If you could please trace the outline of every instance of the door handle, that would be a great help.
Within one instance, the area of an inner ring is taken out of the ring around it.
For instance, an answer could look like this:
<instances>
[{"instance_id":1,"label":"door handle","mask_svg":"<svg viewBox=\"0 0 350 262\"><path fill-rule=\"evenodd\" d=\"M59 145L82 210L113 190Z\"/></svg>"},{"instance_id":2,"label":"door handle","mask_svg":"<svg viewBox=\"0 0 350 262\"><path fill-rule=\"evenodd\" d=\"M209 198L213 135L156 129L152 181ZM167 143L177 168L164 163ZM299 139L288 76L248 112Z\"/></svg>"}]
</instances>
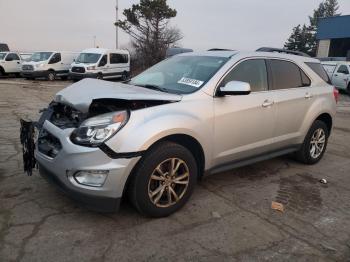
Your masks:
<instances>
[{"instance_id":1,"label":"door handle","mask_svg":"<svg viewBox=\"0 0 350 262\"><path fill-rule=\"evenodd\" d=\"M274 103L274 101L266 100L265 100L262 105L262 107L267 108L267 107L271 107Z\"/></svg>"},{"instance_id":2,"label":"door handle","mask_svg":"<svg viewBox=\"0 0 350 262\"><path fill-rule=\"evenodd\" d=\"M308 93L305 94L305 99L310 99L314 96L312 94Z\"/></svg>"}]
</instances>

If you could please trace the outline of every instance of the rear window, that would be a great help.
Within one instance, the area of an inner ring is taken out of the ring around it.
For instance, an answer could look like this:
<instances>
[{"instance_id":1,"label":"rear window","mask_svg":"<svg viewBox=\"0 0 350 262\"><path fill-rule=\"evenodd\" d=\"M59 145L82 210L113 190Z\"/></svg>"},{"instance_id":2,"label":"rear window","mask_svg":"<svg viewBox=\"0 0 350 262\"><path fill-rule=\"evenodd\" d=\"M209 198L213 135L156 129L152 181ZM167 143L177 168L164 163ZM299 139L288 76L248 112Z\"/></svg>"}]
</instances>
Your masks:
<instances>
[{"instance_id":1,"label":"rear window","mask_svg":"<svg viewBox=\"0 0 350 262\"><path fill-rule=\"evenodd\" d=\"M328 75L325 70L321 64L322 63L318 63L306 62L305 64L307 65L318 75L326 82L330 84L331 82Z\"/></svg>"}]
</instances>

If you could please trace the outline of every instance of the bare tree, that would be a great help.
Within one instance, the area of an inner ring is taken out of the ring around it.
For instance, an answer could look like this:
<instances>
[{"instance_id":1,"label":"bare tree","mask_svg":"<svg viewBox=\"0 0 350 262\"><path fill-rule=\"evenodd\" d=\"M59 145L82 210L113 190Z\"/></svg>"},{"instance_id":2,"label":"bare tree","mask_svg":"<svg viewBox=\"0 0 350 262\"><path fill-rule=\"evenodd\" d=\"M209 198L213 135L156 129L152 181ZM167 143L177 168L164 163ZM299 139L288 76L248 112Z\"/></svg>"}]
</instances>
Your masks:
<instances>
[{"instance_id":1,"label":"bare tree","mask_svg":"<svg viewBox=\"0 0 350 262\"><path fill-rule=\"evenodd\" d=\"M166 51L170 46L175 45L178 41L182 39L182 35L179 29L175 27L170 27L169 24L170 19L175 17L177 13L176 9L171 9L167 4L167 0L141 0L139 4L134 4L130 9L125 9L123 13L126 18L125 20L120 20L115 24L132 37L132 44L135 49L136 57L142 61L138 61L143 68L151 66L165 58Z\"/></svg>"}]
</instances>

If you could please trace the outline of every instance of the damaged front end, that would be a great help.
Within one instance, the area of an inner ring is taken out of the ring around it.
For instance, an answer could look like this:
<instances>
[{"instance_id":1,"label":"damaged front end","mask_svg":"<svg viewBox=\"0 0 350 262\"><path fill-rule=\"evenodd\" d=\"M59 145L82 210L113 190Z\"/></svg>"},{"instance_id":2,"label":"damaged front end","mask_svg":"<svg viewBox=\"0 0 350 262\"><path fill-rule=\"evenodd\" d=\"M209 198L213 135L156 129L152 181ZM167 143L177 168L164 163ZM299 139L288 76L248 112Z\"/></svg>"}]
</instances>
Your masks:
<instances>
[{"instance_id":1,"label":"damaged front end","mask_svg":"<svg viewBox=\"0 0 350 262\"><path fill-rule=\"evenodd\" d=\"M170 103L175 101L155 100L132 100L103 98L92 100L88 109L84 112L78 110L73 107L62 102L52 102L48 108L41 110L42 114L38 122L33 122L21 119L21 131L20 135L23 148L23 161L24 171L31 177L33 169L36 167L35 148L42 154L52 159L56 157L62 148L61 141L43 127L46 120L61 130L72 129L70 139L73 144L86 147L100 147L107 155L112 156L110 150L104 146L105 139L111 137L126 124L132 111L134 111Z\"/></svg>"}]
</instances>

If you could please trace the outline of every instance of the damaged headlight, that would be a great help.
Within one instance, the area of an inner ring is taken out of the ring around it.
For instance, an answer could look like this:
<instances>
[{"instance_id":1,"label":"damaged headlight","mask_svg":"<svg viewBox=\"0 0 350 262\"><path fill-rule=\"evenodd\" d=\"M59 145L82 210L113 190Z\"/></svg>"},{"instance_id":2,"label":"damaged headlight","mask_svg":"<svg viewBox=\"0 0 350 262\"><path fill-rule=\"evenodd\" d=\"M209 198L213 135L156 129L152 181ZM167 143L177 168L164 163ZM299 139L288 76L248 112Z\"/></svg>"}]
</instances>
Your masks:
<instances>
[{"instance_id":1,"label":"damaged headlight","mask_svg":"<svg viewBox=\"0 0 350 262\"><path fill-rule=\"evenodd\" d=\"M88 119L81 124L80 127L73 131L71 138L72 142L79 145L87 146L96 147L100 145L109 139L117 133L127 122L129 118L129 113L126 111L118 111L120 112L109 113L98 116Z\"/></svg>"}]
</instances>

